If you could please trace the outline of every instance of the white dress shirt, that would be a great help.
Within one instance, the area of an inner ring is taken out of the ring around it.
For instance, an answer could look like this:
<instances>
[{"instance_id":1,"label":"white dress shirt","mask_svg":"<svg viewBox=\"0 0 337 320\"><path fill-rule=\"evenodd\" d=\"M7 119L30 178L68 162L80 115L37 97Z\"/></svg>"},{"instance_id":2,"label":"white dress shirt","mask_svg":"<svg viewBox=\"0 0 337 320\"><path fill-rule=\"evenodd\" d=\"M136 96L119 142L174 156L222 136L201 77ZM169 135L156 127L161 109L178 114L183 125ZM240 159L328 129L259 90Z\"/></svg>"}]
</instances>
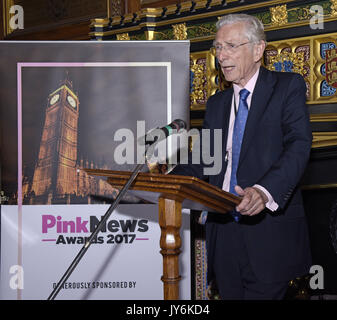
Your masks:
<instances>
[{"instance_id":1,"label":"white dress shirt","mask_svg":"<svg viewBox=\"0 0 337 320\"><path fill-rule=\"evenodd\" d=\"M225 175L222 189L228 192L230 187L230 182L232 163L232 141L233 133L235 118L235 106L239 107L239 93L242 88L239 85L233 84L234 93L233 96L230 115L227 142L226 153L227 161L227 169ZM248 90L250 93L247 98L248 111L250 109L252 96L259 73L259 68L251 79L247 83L244 88ZM274 211L278 209L278 204L274 200L270 193L261 185L255 184L254 187L258 188L263 191L268 198L268 203L267 201L266 206L269 210Z\"/></svg>"}]
</instances>

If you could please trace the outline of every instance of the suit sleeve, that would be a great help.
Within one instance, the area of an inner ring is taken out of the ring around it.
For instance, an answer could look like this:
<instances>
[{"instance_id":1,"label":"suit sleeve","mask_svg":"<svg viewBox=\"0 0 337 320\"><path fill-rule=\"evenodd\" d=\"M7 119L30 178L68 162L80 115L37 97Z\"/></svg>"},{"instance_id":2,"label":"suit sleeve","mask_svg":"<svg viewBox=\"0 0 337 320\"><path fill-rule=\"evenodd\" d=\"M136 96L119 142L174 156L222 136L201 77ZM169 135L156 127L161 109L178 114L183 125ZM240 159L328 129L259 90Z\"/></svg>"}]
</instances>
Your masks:
<instances>
[{"instance_id":1,"label":"suit sleeve","mask_svg":"<svg viewBox=\"0 0 337 320\"><path fill-rule=\"evenodd\" d=\"M257 183L261 185L268 190L278 205L282 208L284 208L299 182L303 174L309 158L312 141L312 137L309 114L306 104L306 86L302 77L295 73L289 83L284 102L281 121L283 136L283 150L278 158L267 172Z\"/></svg>"}]
</instances>

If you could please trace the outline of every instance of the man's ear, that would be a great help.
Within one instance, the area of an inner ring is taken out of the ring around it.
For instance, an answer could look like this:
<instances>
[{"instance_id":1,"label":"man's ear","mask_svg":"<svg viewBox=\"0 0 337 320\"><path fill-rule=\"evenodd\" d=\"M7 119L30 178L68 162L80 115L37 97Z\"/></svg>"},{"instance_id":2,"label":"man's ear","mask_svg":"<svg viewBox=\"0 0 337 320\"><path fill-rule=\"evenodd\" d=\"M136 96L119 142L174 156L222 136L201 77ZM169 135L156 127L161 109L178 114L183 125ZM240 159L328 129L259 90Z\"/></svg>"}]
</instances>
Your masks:
<instances>
[{"instance_id":1,"label":"man's ear","mask_svg":"<svg viewBox=\"0 0 337 320\"><path fill-rule=\"evenodd\" d=\"M255 44L254 49L254 57L255 62L256 62L260 61L263 56L263 55L266 45L265 41L261 40L260 41L260 42Z\"/></svg>"}]
</instances>

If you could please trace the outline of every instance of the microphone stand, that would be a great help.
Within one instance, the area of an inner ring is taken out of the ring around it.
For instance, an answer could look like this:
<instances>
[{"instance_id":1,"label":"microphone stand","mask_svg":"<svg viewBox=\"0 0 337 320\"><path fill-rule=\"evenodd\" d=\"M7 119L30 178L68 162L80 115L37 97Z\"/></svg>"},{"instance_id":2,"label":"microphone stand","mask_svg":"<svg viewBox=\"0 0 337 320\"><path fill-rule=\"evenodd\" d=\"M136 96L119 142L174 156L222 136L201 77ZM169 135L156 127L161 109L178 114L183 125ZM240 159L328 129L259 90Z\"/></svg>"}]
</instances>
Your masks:
<instances>
[{"instance_id":1,"label":"microphone stand","mask_svg":"<svg viewBox=\"0 0 337 320\"><path fill-rule=\"evenodd\" d=\"M54 300L57 295L66 281L74 270L88 249L92 242L92 241L97 235L110 216L113 211L117 206L135 179L142 168L146 164L145 163L141 164L137 164L129 179L123 187L114 201L110 206L103 217L100 222L96 227L89 238L75 258L54 289L48 298L48 300Z\"/></svg>"}]
</instances>

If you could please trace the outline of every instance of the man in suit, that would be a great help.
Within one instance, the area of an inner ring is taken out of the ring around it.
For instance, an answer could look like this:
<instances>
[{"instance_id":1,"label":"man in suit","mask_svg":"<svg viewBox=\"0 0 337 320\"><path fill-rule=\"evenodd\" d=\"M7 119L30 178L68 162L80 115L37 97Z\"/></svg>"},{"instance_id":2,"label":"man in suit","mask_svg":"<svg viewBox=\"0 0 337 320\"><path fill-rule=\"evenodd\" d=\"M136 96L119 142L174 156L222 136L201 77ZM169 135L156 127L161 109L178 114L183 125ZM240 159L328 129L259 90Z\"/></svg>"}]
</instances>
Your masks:
<instances>
[{"instance_id":1,"label":"man in suit","mask_svg":"<svg viewBox=\"0 0 337 320\"><path fill-rule=\"evenodd\" d=\"M306 86L302 77L294 73L271 72L261 66L261 61L266 44L263 24L255 17L243 14L235 14L222 17L217 23L217 31L214 44L219 65L226 80L232 82L233 87L209 97L202 129L222 129L223 145L224 152L221 171L218 175L205 176L203 164L178 165L172 173L195 176L202 179L208 179L211 184L242 197L241 202L231 214L224 215L208 214L206 225L206 240L208 260L208 282L216 282L221 299L283 299L290 280L308 273L311 264L311 260L307 226L300 192L298 184L308 161L312 140L308 111L305 103L306 97ZM214 153L214 136L211 136L209 149Z\"/></svg>"}]
</instances>

